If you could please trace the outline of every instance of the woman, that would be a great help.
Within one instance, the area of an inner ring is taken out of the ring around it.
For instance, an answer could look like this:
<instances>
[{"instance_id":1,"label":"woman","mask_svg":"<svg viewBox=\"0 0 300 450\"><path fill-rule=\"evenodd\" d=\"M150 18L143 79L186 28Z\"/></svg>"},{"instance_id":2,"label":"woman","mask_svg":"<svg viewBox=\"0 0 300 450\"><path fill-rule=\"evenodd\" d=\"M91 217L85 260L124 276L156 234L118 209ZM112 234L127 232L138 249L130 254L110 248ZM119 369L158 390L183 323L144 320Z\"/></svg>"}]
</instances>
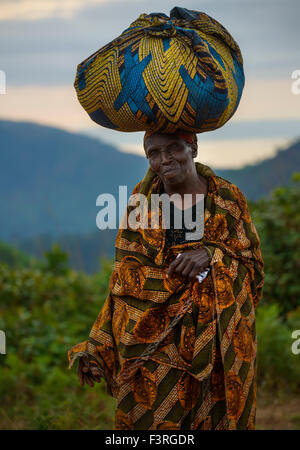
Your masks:
<instances>
[{"instance_id":1,"label":"woman","mask_svg":"<svg viewBox=\"0 0 300 450\"><path fill-rule=\"evenodd\" d=\"M161 224L162 208L159 209L159 228L120 229L116 239L116 256L114 269L109 282L110 291L105 303L92 329L88 340L72 348L69 352L70 367L79 356L78 375L82 385L86 382L90 385L104 377L109 391L117 400L115 429L253 429L255 421L256 393L256 354L255 309L261 297L264 275L259 239L249 213L244 195L235 185L218 176L207 166L194 162L197 152L196 134L178 132L174 134L145 133L144 147L150 166L143 180L137 184L133 192L145 194L150 206L151 194L192 194L192 204L196 204L196 193L205 195L204 236L199 240L186 240L185 230L164 229ZM196 276L208 267L210 271L201 283ZM127 211L128 216L133 208L128 206ZM148 210L149 219L152 211Z\"/></svg>"}]
</instances>

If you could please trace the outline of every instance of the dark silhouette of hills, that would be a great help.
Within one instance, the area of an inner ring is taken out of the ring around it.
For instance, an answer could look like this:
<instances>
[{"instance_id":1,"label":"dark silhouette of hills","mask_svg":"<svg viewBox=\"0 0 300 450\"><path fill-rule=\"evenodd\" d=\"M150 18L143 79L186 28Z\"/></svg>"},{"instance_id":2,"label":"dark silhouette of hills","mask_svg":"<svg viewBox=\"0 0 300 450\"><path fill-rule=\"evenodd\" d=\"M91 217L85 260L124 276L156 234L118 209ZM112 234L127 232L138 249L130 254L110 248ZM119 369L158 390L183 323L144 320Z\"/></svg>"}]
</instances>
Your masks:
<instances>
[{"instance_id":1,"label":"dark silhouette of hills","mask_svg":"<svg viewBox=\"0 0 300 450\"><path fill-rule=\"evenodd\" d=\"M82 233L97 229L95 219L99 209L96 205L96 199L100 193L110 193L118 197L118 185L127 185L129 193L146 171L147 163L146 158L120 152L114 147L85 136L31 123L0 121L0 141L1 145L0 160L0 197L1 219L0 239L17 239L43 233L49 233L56 236L66 233Z\"/></svg>"},{"instance_id":2,"label":"dark silhouette of hills","mask_svg":"<svg viewBox=\"0 0 300 450\"><path fill-rule=\"evenodd\" d=\"M288 146L288 148L279 150L277 154L272 158L266 159L257 164L249 165L237 170L218 170L216 171L218 175L236 184L245 194L247 199L255 201L264 196L268 196L271 191L276 187L290 184L292 174L295 172L300 172L300 140L298 140Z\"/></svg>"}]
</instances>

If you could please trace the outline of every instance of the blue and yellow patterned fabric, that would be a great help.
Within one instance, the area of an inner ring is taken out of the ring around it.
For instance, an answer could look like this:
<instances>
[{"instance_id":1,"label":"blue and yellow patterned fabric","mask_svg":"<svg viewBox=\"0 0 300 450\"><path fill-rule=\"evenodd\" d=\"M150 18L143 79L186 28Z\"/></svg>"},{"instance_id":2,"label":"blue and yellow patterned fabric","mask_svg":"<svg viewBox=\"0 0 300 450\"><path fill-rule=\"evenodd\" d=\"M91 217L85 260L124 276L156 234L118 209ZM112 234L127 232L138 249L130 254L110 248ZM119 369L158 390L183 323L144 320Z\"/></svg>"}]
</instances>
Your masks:
<instances>
[{"instance_id":1,"label":"blue and yellow patterned fabric","mask_svg":"<svg viewBox=\"0 0 300 450\"><path fill-rule=\"evenodd\" d=\"M184 8L176 7L170 11L170 17L162 13L141 14L121 35L97 51L78 66L74 85L80 103L92 120L104 127L126 132L143 131L159 131L165 133L174 133L177 129L198 133L219 128L231 118L238 106L245 82L242 55L238 45L226 29L217 21L203 12L192 11Z\"/></svg>"}]
</instances>

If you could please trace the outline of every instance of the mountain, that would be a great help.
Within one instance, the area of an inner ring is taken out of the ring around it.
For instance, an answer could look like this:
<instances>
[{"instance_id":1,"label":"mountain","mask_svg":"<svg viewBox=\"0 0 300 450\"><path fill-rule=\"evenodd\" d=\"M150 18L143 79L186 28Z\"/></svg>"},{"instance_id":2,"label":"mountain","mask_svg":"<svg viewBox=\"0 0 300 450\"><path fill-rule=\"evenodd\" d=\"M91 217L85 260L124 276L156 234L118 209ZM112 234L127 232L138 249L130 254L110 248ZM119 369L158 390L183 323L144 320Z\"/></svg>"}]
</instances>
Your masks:
<instances>
[{"instance_id":1,"label":"mountain","mask_svg":"<svg viewBox=\"0 0 300 450\"><path fill-rule=\"evenodd\" d=\"M84 233L96 229L95 218L99 209L96 205L96 199L100 193L110 193L118 197L118 185L127 185L129 194L148 168L146 158L121 152L112 146L95 139L50 127L42 126L32 123L0 121L0 140L1 144L0 161L0 198L1 218L0 239L11 240L47 233L56 236L66 233Z\"/></svg>"},{"instance_id":2,"label":"mountain","mask_svg":"<svg viewBox=\"0 0 300 450\"><path fill-rule=\"evenodd\" d=\"M69 234L77 237L83 234L96 233L100 245L102 235L96 227L95 219L99 209L96 205L96 198L103 193L114 194L118 200L118 186L128 186L128 196L134 186L144 175L148 166L146 158L118 151L115 147L86 136L28 122L0 121L0 140L1 144L0 161L0 198L1 218L0 239L13 242L46 234L56 238ZM279 152L275 157L239 170L216 170L217 174L237 184L249 199L254 200L269 193L275 186L288 184L293 172L300 169L300 141L294 143L288 148Z\"/></svg>"},{"instance_id":3,"label":"mountain","mask_svg":"<svg viewBox=\"0 0 300 450\"><path fill-rule=\"evenodd\" d=\"M295 171L300 172L300 140L291 144L288 148L277 151L279 152L272 158L267 159L257 164L244 166L242 169L226 170L217 170L216 173L224 178L229 180L238 186L245 194L247 199L255 201L263 196L267 196L276 187L290 184L292 175Z\"/></svg>"}]
</instances>

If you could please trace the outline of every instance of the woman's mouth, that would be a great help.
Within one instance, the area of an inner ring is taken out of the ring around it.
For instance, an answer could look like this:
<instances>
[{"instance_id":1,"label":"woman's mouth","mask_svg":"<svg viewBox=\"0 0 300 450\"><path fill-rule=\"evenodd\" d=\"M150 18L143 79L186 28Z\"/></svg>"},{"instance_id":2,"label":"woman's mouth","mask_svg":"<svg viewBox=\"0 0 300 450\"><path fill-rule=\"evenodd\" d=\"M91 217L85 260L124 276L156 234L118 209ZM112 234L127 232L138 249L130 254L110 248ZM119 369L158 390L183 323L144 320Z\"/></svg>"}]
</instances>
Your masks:
<instances>
[{"instance_id":1,"label":"woman's mouth","mask_svg":"<svg viewBox=\"0 0 300 450\"><path fill-rule=\"evenodd\" d=\"M163 171L163 174L164 176L167 175L175 170L175 167L171 167Z\"/></svg>"}]
</instances>

